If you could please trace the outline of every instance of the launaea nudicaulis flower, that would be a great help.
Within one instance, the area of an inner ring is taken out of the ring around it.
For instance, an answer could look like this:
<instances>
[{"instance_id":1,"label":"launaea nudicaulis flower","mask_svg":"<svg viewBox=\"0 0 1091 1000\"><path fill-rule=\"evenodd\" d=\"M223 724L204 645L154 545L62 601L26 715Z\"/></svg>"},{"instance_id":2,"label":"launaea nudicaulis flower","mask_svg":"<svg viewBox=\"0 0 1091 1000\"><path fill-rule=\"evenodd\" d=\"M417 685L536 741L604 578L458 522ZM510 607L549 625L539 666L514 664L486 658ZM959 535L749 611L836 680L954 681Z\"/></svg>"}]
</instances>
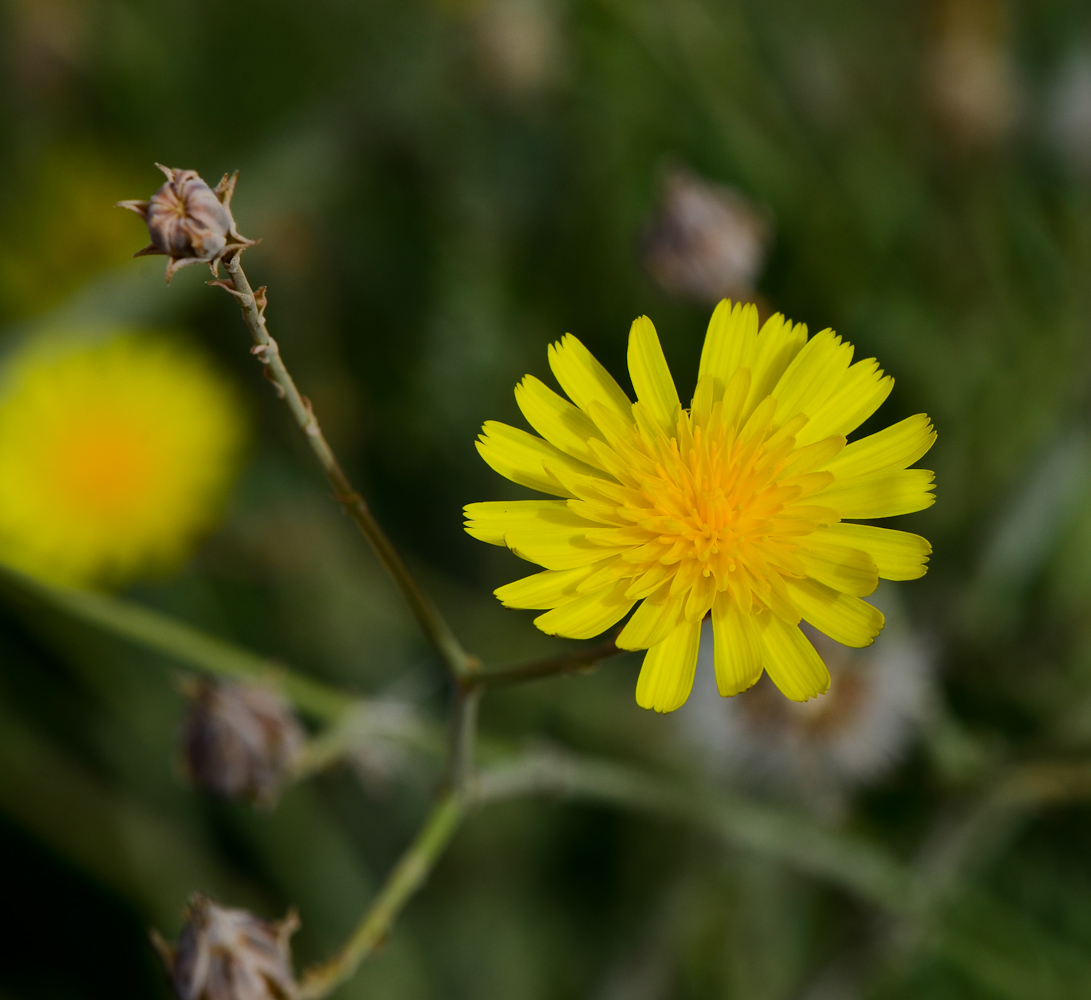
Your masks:
<instances>
[{"instance_id":1,"label":"launaea nudicaulis flower","mask_svg":"<svg viewBox=\"0 0 1091 1000\"><path fill-rule=\"evenodd\" d=\"M244 910L223 907L202 892L191 898L185 913L185 924L176 943L171 946L153 933L153 940L165 964L173 991L178 1000L296 1000L298 990L292 967L289 939L300 924L293 911L280 922L265 921Z\"/></svg>"},{"instance_id":2,"label":"launaea nudicaulis flower","mask_svg":"<svg viewBox=\"0 0 1091 1000\"><path fill-rule=\"evenodd\" d=\"M715 310L705 339L692 406L683 408L653 325L645 316L631 324L627 364L638 401L633 403L601 364L571 334L549 347L550 368L572 403L529 374L516 388L516 399L526 419L542 438L498 422L486 422L477 449L491 467L512 481L558 498L468 504L468 533L544 567L544 571L499 588L495 594L508 607L546 609L534 622L545 633L579 639L594 637L619 622L640 603L615 641L623 649L647 650L635 693L640 706L666 712L683 705L692 687L703 618L712 613L718 688L725 697L747 689L766 671L787 698L805 700L828 690L829 672L798 626L803 619L846 646L867 646L883 627L883 614L861 598L873 592L880 578L903 580L923 576L931 547L920 535L852 522L919 511L933 504L933 472L908 468L929 450L936 436L926 415L920 413L848 445L846 438L883 403L894 384L873 358L852 363L853 347L827 328L808 340L806 327L775 314L759 330L757 310L723 301Z\"/></svg>"},{"instance_id":3,"label":"launaea nudicaulis flower","mask_svg":"<svg viewBox=\"0 0 1091 1000\"><path fill-rule=\"evenodd\" d=\"M135 212L145 220L151 241L148 246L136 252L134 256L165 255L169 258L166 270L168 284L175 271L189 264L203 262L208 264L213 274L218 276L218 263L224 256L252 245L257 241L246 239L238 231L230 207L238 175L225 175L213 190L195 171L166 167L157 163L157 167L169 178L148 201L131 200L119 202L116 206Z\"/></svg>"}]
</instances>

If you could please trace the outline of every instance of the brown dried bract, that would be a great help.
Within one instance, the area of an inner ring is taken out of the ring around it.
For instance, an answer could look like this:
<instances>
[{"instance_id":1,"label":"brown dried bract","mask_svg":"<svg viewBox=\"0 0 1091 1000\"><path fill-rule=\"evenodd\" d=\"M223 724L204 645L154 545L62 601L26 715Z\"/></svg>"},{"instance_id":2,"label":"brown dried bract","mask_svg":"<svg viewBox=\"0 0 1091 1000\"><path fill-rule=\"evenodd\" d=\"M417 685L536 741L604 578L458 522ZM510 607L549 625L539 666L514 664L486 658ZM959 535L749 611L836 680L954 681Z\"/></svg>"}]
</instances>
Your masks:
<instances>
[{"instance_id":1,"label":"brown dried bract","mask_svg":"<svg viewBox=\"0 0 1091 1000\"><path fill-rule=\"evenodd\" d=\"M133 211L147 222L151 243L133 256L166 255L169 259L165 274L168 283L176 270L189 264L203 262L208 264L214 275L218 275L218 261L227 255L242 250L256 242L243 237L238 231L230 207L238 175L225 175L213 190L195 171L155 165L169 178L148 201L121 201L116 206Z\"/></svg>"},{"instance_id":2,"label":"brown dried bract","mask_svg":"<svg viewBox=\"0 0 1091 1000\"><path fill-rule=\"evenodd\" d=\"M191 899L185 913L185 925L176 943L172 946L153 933L153 940L165 964L173 991L178 1000L296 1000L298 990L292 967L289 939L300 924L293 910L280 922L265 921L244 910L222 907L207 895L198 892Z\"/></svg>"},{"instance_id":3,"label":"brown dried bract","mask_svg":"<svg viewBox=\"0 0 1091 1000\"><path fill-rule=\"evenodd\" d=\"M193 685L191 708L183 728L182 743L184 763L191 780L201 788L225 798L246 800L262 806L272 805L293 773L305 742L303 729L283 700L270 688L256 684L248 685L203 679Z\"/></svg>"}]
</instances>

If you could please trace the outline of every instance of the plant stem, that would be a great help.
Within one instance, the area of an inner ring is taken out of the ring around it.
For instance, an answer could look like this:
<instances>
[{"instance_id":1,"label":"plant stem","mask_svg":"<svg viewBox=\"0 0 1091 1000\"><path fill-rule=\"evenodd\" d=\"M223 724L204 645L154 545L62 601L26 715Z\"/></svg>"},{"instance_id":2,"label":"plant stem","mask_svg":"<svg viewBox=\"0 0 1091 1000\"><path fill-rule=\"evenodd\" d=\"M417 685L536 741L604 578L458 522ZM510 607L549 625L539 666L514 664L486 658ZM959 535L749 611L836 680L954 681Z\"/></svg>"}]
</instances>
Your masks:
<instances>
[{"instance_id":1,"label":"plant stem","mask_svg":"<svg viewBox=\"0 0 1091 1000\"><path fill-rule=\"evenodd\" d=\"M473 772L474 766L477 730L478 710L482 689L476 687L468 689L457 689L452 714L452 726L448 776L448 781L451 788L459 793L463 792Z\"/></svg>"},{"instance_id":2,"label":"plant stem","mask_svg":"<svg viewBox=\"0 0 1091 1000\"><path fill-rule=\"evenodd\" d=\"M733 845L781 860L808 874L834 882L893 913L903 913L915 903L916 880L910 868L865 841L831 832L804 816L717 794L668 777L660 777L623 765L560 753L537 751L506 765L499 765L481 773L474 787L475 805L528 795L562 795L605 802L624 808L646 812L708 830Z\"/></svg>"},{"instance_id":3,"label":"plant stem","mask_svg":"<svg viewBox=\"0 0 1091 1000\"><path fill-rule=\"evenodd\" d=\"M437 802L423 827L390 874L370 908L344 944L331 958L307 971L301 979L299 1000L319 1000L353 975L359 964L376 950L385 939L392 925L408 901L423 884L450 841L465 813L465 805L460 794L448 793Z\"/></svg>"},{"instance_id":4,"label":"plant stem","mask_svg":"<svg viewBox=\"0 0 1091 1000\"><path fill-rule=\"evenodd\" d=\"M583 648L539 660L491 671L483 671L472 675L468 680L468 685L489 688L505 686L539 679L550 676L567 674L582 671L594 666L602 660L628 651L616 647L614 637L593 647Z\"/></svg>"},{"instance_id":5,"label":"plant stem","mask_svg":"<svg viewBox=\"0 0 1091 1000\"><path fill-rule=\"evenodd\" d=\"M61 612L78 621L143 646L175 661L213 675L240 680L262 680L272 682L303 713L328 722L335 722L357 700L348 694L290 670L281 664L204 633L159 612L108 595L50 585L0 564L0 586L21 600Z\"/></svg>"},{"instance_id":6,"label":"plant stem","mask_svg":"<svg viewBox=\"0 0 1091 1000\"><path fill-rule=\"evenodd\" d=\"M1084 760L1045 761L1018 764L997 775L958 818L942 824L921 853L917 865L929 893L942 896L966 878L970 871L983 869L1015 838L1019 825L1035 808L1091 798L1091 763Z\"/></svg>"},{"instance_id":7,"label":"plant stem","mask_svg":"<svg viewBox=\"0 0 1091 1000\"><path fill-rule=\"evenodd\" d=\"M297 765L294 777L299 780L323 770L364 750L390 748L402 752L407 751L427 760L442 761L446 750L442 728L434 722L420 717L415 708L408 704L386 699L358 700L341 714L340 718L310 739Z\"/></svg>"},{"instance_id":8,"label":"plant stem","mask_svg":"<svg viewBox=\"0 0 1091 1000\"><path fill-rule=\"evenodd\" d=\"M456 678L463 678L475 669L476 661L466 653L431 599L420 587L397 551L375 519L363 497L354 489L324 436L309 400L300 393L281 356L278 345L268 332L264 316L264 288L254 293L242 268L239 253L225 257L223 262L230 279L230 290L239 302L244 319L255 343L253 352L264 365L268 378L274 383L326 475L336 498L355 521L383 564L401 590L432 646Z\"/></svg>"}]
</instances>

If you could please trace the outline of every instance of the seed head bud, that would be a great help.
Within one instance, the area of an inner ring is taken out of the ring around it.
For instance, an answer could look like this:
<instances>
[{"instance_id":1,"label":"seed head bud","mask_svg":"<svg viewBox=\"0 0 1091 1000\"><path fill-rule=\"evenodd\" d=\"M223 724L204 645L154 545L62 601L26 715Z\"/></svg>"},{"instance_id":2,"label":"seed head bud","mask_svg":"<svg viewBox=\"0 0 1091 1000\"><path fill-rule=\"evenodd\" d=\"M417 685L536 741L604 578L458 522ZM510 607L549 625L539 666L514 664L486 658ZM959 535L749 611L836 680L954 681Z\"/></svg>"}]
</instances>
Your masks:
<instances>
[{"instance_id":1,"label":"seed head bud","mask_svg":"<svg viewBox=\"0 0 1091 1000\"><path fill-rule=\"evenodd\" d=\"M171 946L153 934L153 940L164 961L173 991L178 1000L296 1000L298 990L292 968L289 939L300 924L293 910L282 921L274 923L263 920L244 910L223 908L208 896L198 892L191 899L185 913L185 925L176 943Z\"/></svg>"},{"instance_id":2,"label":"seed head bud","mask_svg":"<svg viewBox=\"0 0 1091 1000\"><path fill-rule=\"evenodd\" d=\"M191 780L200 787L221 797L246 800L261 806L272 806L294 771L305 742L304 732L289 708L275 692L264 686L220 682L204 679L193 685L191 708L183 727L182 744L184 763Z\"/></svg>"},{"instance_id":3,"label":"seed head bud","mask_svg":"<svg viewBox=\"0 0 1091 1000\"><path fill-rule=\"evenodd\" d=\"M654 280L670 294L699 301L716 302L725 297L749 298L762 271L772 240L772 227L767 214L734 189L708 182L687 170L675 168L664 174L658 211L645 230L642 249L644 265Z\"/></svg>"},{"instance_id":4,"label":"seed head bud","mask_svg":"<svg viewBox=\"0 0 1091 1000\"><path fill-rule=\"evenodd\" d=\"M256 242L240 236L231 212L230 205L238 175L225 175L213 190L195 171L170 168L155 164L169 178L148 201L124 201L116 204L140 215L147 224L151 243L133 256L165 255L169 258L166 270L167 283L176 270L189 264L203 262L208 264L214 275L218 275L218 262L222 257L252 245Z\"/></svg>"}]
</instances>

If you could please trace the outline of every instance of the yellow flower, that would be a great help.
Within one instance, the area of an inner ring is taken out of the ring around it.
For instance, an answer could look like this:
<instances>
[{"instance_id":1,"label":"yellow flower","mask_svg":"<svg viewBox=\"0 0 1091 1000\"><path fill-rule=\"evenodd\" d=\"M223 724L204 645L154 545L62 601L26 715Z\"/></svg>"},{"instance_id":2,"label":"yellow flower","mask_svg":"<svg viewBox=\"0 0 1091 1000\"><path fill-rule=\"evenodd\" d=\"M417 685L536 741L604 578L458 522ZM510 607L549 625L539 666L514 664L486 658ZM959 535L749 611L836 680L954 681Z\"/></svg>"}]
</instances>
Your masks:
<instances>
[{"instance_id":1,"label":"yellow flower","mask_svg":"<svg viewBox=\"0 0 1091 1000\"><path fill-rule=\"evenodd\" d=\"M632 323L627 362L638 402L633 403L578 339L568 334L549 349L550 367L574 406L529 374L515 389L520 410L542 438L500 423L486 422L477 448L489 466L513 481L562 499L468 504L467 532L544 567L545 571L501 587L495 594L508 607L547 609L534 623L548 634L583 639L605 631L642 601L616 640L622 649L647 649L636 690L637 704L666 713L685 703L692 686L703 618L712 612L717 686L724 697L749 689L765 670L787 698L802 701L828 690L829 671L798 626L801 618L846 646L867 646L884 626L881 612L862 600L882 579L905 580L923 576L931 549L924 537L846 521L906 514L932 505L933 472L910 468L936 440L930 421L922 413L847 445L846 438L884 402L893 384L872 358L852 364L853 348L827 329L808 340L806 327L773 315L759 331L756 308L723 301L714 312L703 349L692 407L683 410L654 327L646 316Z\"/></svg>"},{"instance_id":2,"label":"yellow flower","mask_svg":"<svg viewBox=\"0 0 1091 1000\"><path fill-rule=\"evenodd\" d=\"M32 343L9 361L0 386L0 560L50 581L76 585L117 584L147 572L173 569L185 558L197 536L214 521L234 473L244 426L234 394L202 357L172 338L126 332L103 341L52 336Z\"/></svg>"}]
</instances>

